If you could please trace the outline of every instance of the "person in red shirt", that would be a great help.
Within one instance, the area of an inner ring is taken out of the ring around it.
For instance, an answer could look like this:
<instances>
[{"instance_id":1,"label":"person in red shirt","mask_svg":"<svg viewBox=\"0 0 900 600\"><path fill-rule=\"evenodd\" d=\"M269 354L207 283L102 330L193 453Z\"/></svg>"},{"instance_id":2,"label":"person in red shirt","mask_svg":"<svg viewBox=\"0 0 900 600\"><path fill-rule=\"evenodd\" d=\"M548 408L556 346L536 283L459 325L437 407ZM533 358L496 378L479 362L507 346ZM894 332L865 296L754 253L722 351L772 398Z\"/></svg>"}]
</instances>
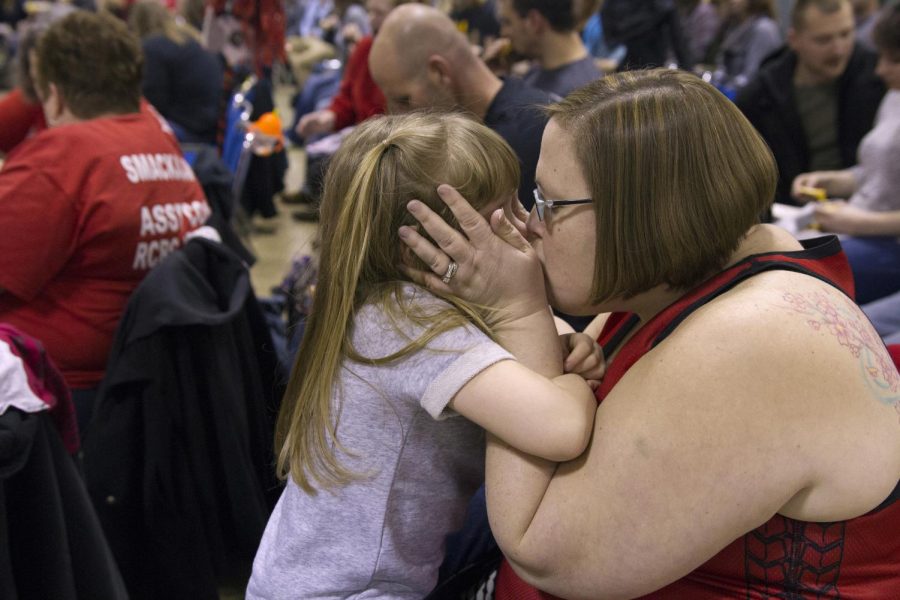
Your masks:
<instances>
[{"instance_id":1,"label":"person in red shirt","mask_svg":"<svg viewBox=\"0 0 900 600\"><path fill-rule=\"evenodd\" d=\"M139 43L116 18L77 11L51 26L37 44L35 78L48 128L12 150L0 174L0 319L41 340L73 391L81 426L91 413L92 393L101 381L115 329L129 296L150 269L182 244L185 234L203 225L210 213L204 194L173 138L162 129L156 117L140 110L141 60Z\"/></svg>"},{"instance_id":2,"label":"person in red shirt","mask_svg":"<svg viewBox=\"0 0 900 600\"><path fill-rule=\"evenodd\" d=\"M357 124L373 116L383 114L387 108L384 95L372 78L369 67L369 55L374 39L390 11L408 0L367 0L366 5L373 34L359 39L347 61L338 92L328 108L306 114L298 122L294 130L301 138L333 133ZM312 204L318 202L327 155L321 158L311 151L308 155L307 180L301 192L283 195L283 201L292 204ZM298 220L316 220L318 212L317 207L294 212L294 218Z\"/></svg>"},{"instance_id":3,"label":"person in red shirt","mask_svg":"<svg viewBox=\"0 0 900 600\"><path fill-rule=\"evenodd\" d=\"M397 5L401 4L403 0L367 0L366 5L373 34L359 40L349 58L345 69L339 90L328 108L307 114L298 123L295 129L296 133L304 138L317 134L331 133L360 122L372 116L385 113L386 104L384 96L372 78L369 70L368 59L374 38L387 15Z\"/></svg>"}]
</instances>

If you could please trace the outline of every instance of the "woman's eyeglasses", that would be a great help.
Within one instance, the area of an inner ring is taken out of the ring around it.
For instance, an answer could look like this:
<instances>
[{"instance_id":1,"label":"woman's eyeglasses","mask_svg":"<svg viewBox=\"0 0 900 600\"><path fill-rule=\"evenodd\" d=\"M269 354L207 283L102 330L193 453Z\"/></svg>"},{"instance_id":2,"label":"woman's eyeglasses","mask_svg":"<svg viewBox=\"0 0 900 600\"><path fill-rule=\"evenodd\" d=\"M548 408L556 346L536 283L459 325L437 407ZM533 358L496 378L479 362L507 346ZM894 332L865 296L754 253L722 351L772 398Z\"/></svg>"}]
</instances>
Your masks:
<instances>
[{"instance_id":1,"label":"woman's eyeglasses","mask_svg":"<svg viewBox=\"0 0 900 600\"><path fill-rule=\"evenodd\" d=\"M539 220L543 221L550 218L551 208L555 206L564 206L586 204L591 203L593 199L556 200L543 198L539 189L535 188L533 194L535 201L535 207Z\"/></svg>"}]
</instances>

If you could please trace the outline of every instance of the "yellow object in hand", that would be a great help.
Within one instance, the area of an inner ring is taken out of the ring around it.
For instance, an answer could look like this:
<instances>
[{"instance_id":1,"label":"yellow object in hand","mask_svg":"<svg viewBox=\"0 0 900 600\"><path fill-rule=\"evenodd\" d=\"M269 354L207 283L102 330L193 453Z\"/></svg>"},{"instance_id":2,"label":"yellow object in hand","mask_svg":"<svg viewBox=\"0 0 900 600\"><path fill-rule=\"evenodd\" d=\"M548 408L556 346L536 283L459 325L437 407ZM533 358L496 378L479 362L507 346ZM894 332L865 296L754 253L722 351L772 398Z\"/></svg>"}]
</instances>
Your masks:
<instances>
[{"instance_id":1,"label":"yellow object in hand","mask_svg":"<svg viewBox=\"0 0 900 600\"><path fill-rule=\"evenodd\" d=\"M814 187L799 187L798 192L802 195L807 196L817 201L821 202L825 202L827 199L827 192L824 188Z\"/></svg>"}]
</instances>

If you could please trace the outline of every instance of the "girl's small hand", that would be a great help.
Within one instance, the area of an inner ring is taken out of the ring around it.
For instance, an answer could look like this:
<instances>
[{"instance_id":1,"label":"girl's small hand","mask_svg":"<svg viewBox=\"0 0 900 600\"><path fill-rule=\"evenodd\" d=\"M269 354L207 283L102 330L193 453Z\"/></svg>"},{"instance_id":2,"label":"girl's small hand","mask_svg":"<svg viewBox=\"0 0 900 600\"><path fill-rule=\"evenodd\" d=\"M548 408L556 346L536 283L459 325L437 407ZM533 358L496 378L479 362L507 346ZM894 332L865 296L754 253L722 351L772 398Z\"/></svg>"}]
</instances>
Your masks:
<instances>
[{"instance_id":1,"label":"girl's small hand","mask_svg":"<svg viewBox=\"0 0 900 600\"><path fill-rule=\"evenodd\" d=\"M599 386L606 369L605 361L601 347L591 336L583 333L570 333L561 335L560 339L565 357L564 369L565 373L573 373L582 376L592 389L596 390Z\"/></svg>"}]
</instances>

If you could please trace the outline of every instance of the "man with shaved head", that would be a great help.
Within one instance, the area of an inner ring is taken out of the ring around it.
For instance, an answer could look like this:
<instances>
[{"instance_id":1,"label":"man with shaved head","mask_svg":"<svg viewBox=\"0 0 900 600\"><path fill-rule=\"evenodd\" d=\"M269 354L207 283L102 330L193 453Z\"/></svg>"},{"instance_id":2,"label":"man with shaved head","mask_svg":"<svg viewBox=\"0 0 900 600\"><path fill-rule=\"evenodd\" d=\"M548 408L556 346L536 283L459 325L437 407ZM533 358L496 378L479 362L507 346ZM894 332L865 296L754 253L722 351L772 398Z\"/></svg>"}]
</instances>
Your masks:
<instances>
[{"instance_id":1,"label":"man with shaved head","mask_svg":"<svg viewBox=\"0 0 900 600\"><path fill-rule=\"evenodd\" d=\"M520 159L522 170L518 195L527 209L533 204L534 175L546 118L538 107L551 101L553 97L516 79L501 80L471 51L468 41L445 13L422 4L407 4L394 9L386 19L370 53L369 66L373 78L385 96L389 112L395 113L424 108L459 109L470 112L507 141Z\"/></svg>"}]
</instances>

